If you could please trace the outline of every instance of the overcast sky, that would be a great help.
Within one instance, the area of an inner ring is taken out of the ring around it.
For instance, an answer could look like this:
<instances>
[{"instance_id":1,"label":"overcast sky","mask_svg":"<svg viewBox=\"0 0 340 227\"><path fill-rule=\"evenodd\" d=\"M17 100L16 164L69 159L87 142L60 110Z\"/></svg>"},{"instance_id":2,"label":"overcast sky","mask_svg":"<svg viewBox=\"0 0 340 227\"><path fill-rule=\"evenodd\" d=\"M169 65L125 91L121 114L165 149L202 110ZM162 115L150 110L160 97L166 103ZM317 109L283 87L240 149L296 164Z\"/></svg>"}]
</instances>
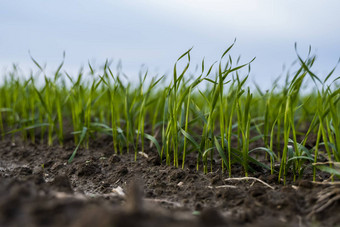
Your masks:
<instances>
[{"instance_id":1,"label":"overcast sky","mask_svg":"<svg viewBox=\"0 0 340 227\"><path fill-rule=\"evenodd\" d=\"M235 59L241 54L241 62L246 62L256 57L252 65L251 80L255 80L267 88L271 81L281 73L283 64L290 65L296 58L294 43L297 42L299 54L305 56L311 44L313 53L317 54L318 59L314 69L322 78L335 65L340 55L340 1L336 0L319 1L315 0L266 0L261 1L251 0L164 0L126 1L100 0L96 1L82 0L60 0L56 1L36 0L25 0L0 1L0 68L2 72L13 63L18 63L21 67L35 68L29 57L28 50L38 62L47 63L48 68L52 68L62 61L62 52L66 51L65 70L74 72L89 61L98 66L102 65L107 58L113 59L114 64L122 59L123 69L132 79L136 77L142 64L146 65L152 73L171 73L174 62L184 52L193 46L192 55L193 65L198 64L204 56L208 64L219 59L224 50L237 38L236 44L231 53Z\"/></svg>"}]
</instances>

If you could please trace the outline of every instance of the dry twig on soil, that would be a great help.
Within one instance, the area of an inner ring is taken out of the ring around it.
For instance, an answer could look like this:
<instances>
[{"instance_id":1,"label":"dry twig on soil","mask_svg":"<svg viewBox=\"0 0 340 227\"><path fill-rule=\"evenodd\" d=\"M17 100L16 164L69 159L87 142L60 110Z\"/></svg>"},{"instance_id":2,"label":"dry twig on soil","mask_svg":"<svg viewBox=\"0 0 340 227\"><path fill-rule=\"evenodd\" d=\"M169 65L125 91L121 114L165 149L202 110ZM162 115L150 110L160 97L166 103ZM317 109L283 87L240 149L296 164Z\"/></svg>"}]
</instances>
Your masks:
<instances>
[{"instance_id":1,"label":"dry twig on soil","mask_svg":"<svg viewBox=\"0 0 340 227\"><path fill-rule=\"evenodd\" d=\"M257 181L270 188L273 190L275 189L275 188L263 181L257 178L253 177L242 177L240 178L228 178L224 180L227 181L233 181L233 180L237 181L248 180L252 180Z\"/></svg>"},{"instance_id":2,"label":"dry twig on soil","mask_svg":"<svg viewBox=\"0 0 340 227\"><path fill-rule=\"evenodd\" d=\"M311 212L309 213L307 217L311 218L313 215L321 212L328 208L333 204L338 201L340 201L340 189L338 188L332 187L328 187L323 190L317 193L317 200L314 205Z\"/></svg>"},{"instance_id":3,"label":"dry twig on soil","mask_svg":"<svg viewBox=\"0 0 340 227\"><path fill-rule=\"evenodd\" d=\"M237 188L237 186L231 185L220 185L222 186L218 186L212 187L214 186L208 186L209 189L213 189L228 188Z\"/></svg>"}]
</instances>

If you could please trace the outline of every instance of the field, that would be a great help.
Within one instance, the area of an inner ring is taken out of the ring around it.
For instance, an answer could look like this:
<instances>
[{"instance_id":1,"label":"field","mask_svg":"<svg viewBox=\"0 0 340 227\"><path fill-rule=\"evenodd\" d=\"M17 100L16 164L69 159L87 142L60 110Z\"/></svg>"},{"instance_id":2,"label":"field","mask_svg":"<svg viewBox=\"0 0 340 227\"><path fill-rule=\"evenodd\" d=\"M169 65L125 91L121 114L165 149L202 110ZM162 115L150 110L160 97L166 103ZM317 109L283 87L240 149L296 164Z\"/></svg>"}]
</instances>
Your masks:
<instances>
[{"instance_id":1,"label":"field","mask_svg":"<svg viewBox=\"0 0 340 227\"><path fill-rule=\"evenodd\" d=\"M62 69L63 62L53 75L46 75L45 68L32 58L38 71L28 76L22 75L16 66L4 76L0 88L0 225L7 226L29 225L38 226L54 225L89 226L261 226L333 226L340 223L338 212L340 205L340 89L339 78L333 75L335 68L327 75L317 76L311 69L317 58L310 54L304 59L297 55L298 70L286 74L284 83L274 82L271 90L263 90L259 84L250 89L247 85L252 60L243 63L239 58L235 60L229 55L232 44L215 64L207 66L203 61L194 73L189 73L190 59L190 50L180 56L175 65L171 77L151 77L147 72L139 74L138 82L131 83L118 69L115 73L108 62L98 71L89 64L89 74L80 69L79 75L70 75Z\"/></svg>"}]
</instances>

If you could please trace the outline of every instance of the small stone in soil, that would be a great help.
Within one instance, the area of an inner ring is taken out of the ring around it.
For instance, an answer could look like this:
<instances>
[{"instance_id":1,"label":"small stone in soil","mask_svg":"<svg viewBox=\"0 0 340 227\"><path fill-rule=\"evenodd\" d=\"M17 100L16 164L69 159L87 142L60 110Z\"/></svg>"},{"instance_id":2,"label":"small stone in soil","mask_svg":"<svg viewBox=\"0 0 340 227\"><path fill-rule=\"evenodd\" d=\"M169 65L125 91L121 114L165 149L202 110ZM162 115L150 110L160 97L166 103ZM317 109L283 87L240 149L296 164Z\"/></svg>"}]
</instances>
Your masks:
<instances>
[{"instance_id":1,"label":"small stone in soil","mask_svg":"<svg viewBox=\"0 0 340 227\"><path fill-rule=\"evenodd\" d=\"M310 181L305 180L301 180L297 182L298 186L301 187L310 189L313 188L313 183Z\"/></svg>"},{"instance_id":2,"label":"small stone in soil","mask_svg":"<svg viewBox=\"0 0 340 227\"><path fill-rule=\"evenodd\" d=\"M142 184L139 180L135 179L136 180L133 180L128 189L126 199L127 197L126 206L126 211L132 213L136 214L144 212L143 211L143 189Z\"/></svg>"},{"instance_id":3,"label":"small stone in soil","mask_svg":"<svg viewBox=\"0 0 340 227\"><path fill-rule=\"evenodd\" d=\"M195 210L200 211L204 208L203 207L201 203L196 203L195 208Z\"/></svg>"},{"instance_id":4,"label":"small stone in soil","mask_svg":"<svg viewBox=\"0 0 340 227\"><path fill-rule=\"evenodd\" d=\"M121 161L121 159L118 155L114 154L109 158L109 163L116 163Z\"/></svg>"},{"instance_id":5,"label":"small stone in soil","mask_svg":"<svg viewBox=\"0 0 340 227\"><path fill-rule=\"evenodd\" d=\"M223 217L217 210L212 208L207 208L209 209L204 209L201 213L200 218L203 224L207 226L227 226L225 221Z\"/></svg>"},{"instance_id":6,"label":"small stone in soil","mask_svg":"<svg viewBox=\"0 0 340 227\"><path fill-rule=\"evenodd\" d=\"M127 167L122 167L118 172L119 175L123 176L127 174L128 174L129 171L128 171Z\"/></svg>"},{"instance_id":7,"label":"small stone in soil","mask_svg":"<svg viewBox=\"0 0 340 227\"><path fill-rule=\"evenodd\" d=\"M57 175L52 183L53 186L56 187L58 191L64 192L68 192L72 193L73 192L69 178L65 175L59 175L58 177Z\"/></svg>"}]
</instances>

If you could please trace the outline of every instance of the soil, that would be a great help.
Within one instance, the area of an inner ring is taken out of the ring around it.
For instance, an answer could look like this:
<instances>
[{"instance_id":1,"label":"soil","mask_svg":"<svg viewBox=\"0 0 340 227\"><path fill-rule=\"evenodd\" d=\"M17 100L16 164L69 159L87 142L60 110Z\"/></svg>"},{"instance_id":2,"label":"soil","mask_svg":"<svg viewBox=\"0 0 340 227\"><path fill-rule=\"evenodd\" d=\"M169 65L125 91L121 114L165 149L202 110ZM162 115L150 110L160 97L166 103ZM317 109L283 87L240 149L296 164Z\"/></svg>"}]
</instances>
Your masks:
<instances>
[{"instance_id":1,"label":"soil","mask_svg":"<svg viewBox=\"0 0 340 227\"><path fill-rule=\"evenodd\" d=\"M65 146L24 143L19 139L4 138L0 143L0 226L170 226L277 226L340 226L340 185L311 183L312 176L307 171L305 179L294 182L289 178L286 185L278 182L278 177L263 169L248 175L259 180L250 179L246 180L228 179L228 175L222 173L218 158L211 173L204 174L202 170L197 171L195 160L189 157L184 169L168 166L160 160L154 148L149 148L145 154L139 154L136 162L133 154L115 155L109 138L98 138L96 142L91 143L89 149L80 149L72 163L66 164L75 147L71 139L65 142ZM233 178L244 177L242 166L233 165ZM329 176L320 172L316 181L326 180Z\"/></svg>"}]
</instances>

